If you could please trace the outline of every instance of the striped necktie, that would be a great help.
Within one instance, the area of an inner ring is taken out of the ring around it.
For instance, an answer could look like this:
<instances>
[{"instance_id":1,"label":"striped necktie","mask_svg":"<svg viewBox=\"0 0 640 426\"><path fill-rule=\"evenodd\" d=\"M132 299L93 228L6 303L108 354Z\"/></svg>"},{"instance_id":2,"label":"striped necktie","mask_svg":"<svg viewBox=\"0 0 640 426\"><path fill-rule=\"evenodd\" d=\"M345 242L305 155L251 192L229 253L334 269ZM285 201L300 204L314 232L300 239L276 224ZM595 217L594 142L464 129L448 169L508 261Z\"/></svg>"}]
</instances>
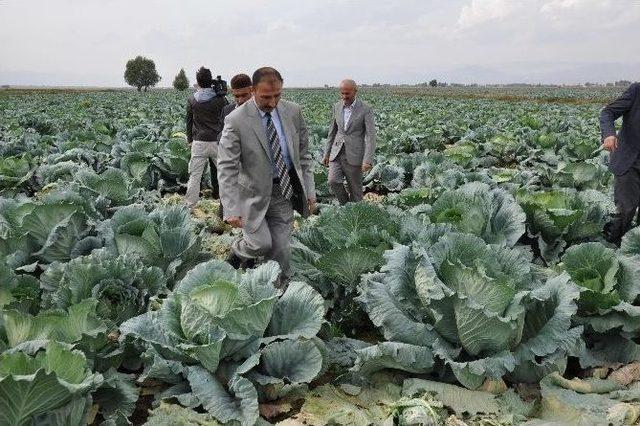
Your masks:
<instances>
[{"instance_id":1,"label":"striped necktie","mask_svg":"<svg viewBox=\"0 0 640 426\"><path fill-rule=\"evenodd\" d=\"M293 192L290 180L283 156L278 135L270 112L266 112L265 114L267 118L267 133L275 166L280 183L280 187L282 194L286 199L290 199L293 194Z\"/></svg>"}]
</instances>

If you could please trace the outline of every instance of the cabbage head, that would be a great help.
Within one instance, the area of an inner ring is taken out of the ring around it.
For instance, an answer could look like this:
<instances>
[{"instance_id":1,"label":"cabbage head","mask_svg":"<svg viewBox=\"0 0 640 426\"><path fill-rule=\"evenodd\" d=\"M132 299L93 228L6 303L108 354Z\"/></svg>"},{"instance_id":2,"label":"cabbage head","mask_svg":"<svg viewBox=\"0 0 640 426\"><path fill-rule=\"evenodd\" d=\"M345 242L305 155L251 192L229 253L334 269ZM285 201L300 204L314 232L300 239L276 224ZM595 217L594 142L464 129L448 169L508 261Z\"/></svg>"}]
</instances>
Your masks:
<instances>
[{"instance_id":1,"label":"cabbage head","mask_svg":"<svg viewBox=\"0 0 640 426\"><path fill-rule=\"evenodd\" d=\"M560 254L568 244L573 244L582 242L600 235L611 213L615 212L615 207L608 196L596 190L577 191L569 189L559 189L533 192L522 190L517 193L516 198L527 215L527 229L530 237L537 238L542 258L549 263L556 262Z\"/></svg>"},{"instance_id":2,"label":"cabbage head","mask_svg":"<svg viewBox=\"0 0 640 426\"><path fill-rule=\"evenodd\" d=\"M297 242L293 245L292 256L293 279L301 280L309 283L326 297L332 300L335 305L330 314L331 321L347 333L366 327L367 317L354 301L361 275L378 270L383 263L382 253L391 247L395 241L408 239L405 233L407 226L417 220L401 212L394 212L389 208L364 202L359 202L340 207L327 207L319 217L304 222L295 235ZM416 228L422 228L420 223Z\"/></svg>"},{"instance_id":3,"label":"cabbage head","mask_svg":"<svg viewBox=\"0 0 640 426\"><path fill-rule=\"evenodd\" d=\"M66 263L55 263L50 265L40 279L41 285L44 291L42 304L44 308L58 308L65 309L88 298L97 300L97 311L99 316L118 325L130 318L146 312L149 299L165 289L166 280L160 267L145 267L140 260L130 255L114 256L102 250L97 250L90 255L76 258Z\"/></svg>"},{"instance_id":4,"label":"cabbage head","mask_svg":"<svg viewBox=\"0 0 640 426\"><path fill-rule=\"evenodd\" d=\"M472 182L462 186L456 190L444 192L433 204L428 214L432 223L449 223L459 232L472 234L480 237L489 243L513 247L525 231L526 214L511 195L502 189L492 189L486 184L478 182Z\"/></svg>"},{"instance_id":5,"label":"cabbage head","mask_svg":"<svg viewBox=\"0 0 640 426\"><path fill-rule=\"evenodd\" d=\"M540 285L535 285L530 260L522 251L488 244L474 235L447 233L430 247L417 243L411 246L398 245L385 253L386 264L379 273L369 275L362 279L360 299L374 324L380 327L386 340L377 346L362 350L357 368L367 370L389 367L415 372L428 372L432 367L434 357L444 362L463 385L473 389L480 386L486 378L500 378L533 361L541 368L548 367L544 357L552 357L554 366L560 364L558 358L566 357L566 351L576 345L581 333L581 328L570 329L578 291L567 285L568 277L558 277Z\"/></svg>"},{"instance_id":6,"label":"cabbage head","mask_svg":"<svg viewBox=\"0 0 640 426\"><path fill-rule=\"evenodd\" d=\"M100 228L102 232L106 249L114 255L123 255L127 254L138 258L146 265L159 267L164 271L167 277L172 277L196 263L200 260L199 255L201 241L194 231L194 224L191 220L189 210L182 206L159 207L149 213L141 206L135 205L131 205L119 208L112 218L102 223Z\"/></svg>"},{"instance_id":7,"label":"cabbage head","mask_svg":"<svg viewBox=\"0 0 640 426\"><path fill-rule=\"evenodd\" d=\"M86 254L99 245L98 239L94 235L93 220L97 214L91 205L77 193L65 191L58 191L46 195L41 200L3 202L3 211L0 218L0 253L11 267L15 268L37 262L44 264L60 261L64 262L80 255Z\"/></svg>"},{"instance_id":8,"label":"cabbage head","mask_svg":"<svg viewBox=\"0 0 640 426\"><path fill-rule=\"evenodd\" d=\"M584 325L587 346L580 360L584 367L619 362L631 362L640 352L640 348L633 340L640 329L640 305L637 298L640 293L640 262L638 258L619 253L597 242L589 242L570 247L562 257L562 266L580 290L576 322Z\"/></svg>"},{"instance_id":9,"label":"cabbage head","mask_svg":"<svg viewBox=\"0 0 640 426\"><path fill-rule=\"evenodd\" d=\"M146 346L144 378L153 378L175 383L185 380L188 385L179 399L187 405L201 405L221 422L236 420L250 425L257 421L257 399L277 398L295 387L308 383L321 373L323 366L323 345L315 337L323 323L324 309L322 296L302 282L291 282L282 296L274 285L280 273L277 263L269 262L241 274L226 263L215 259L195 267L182 279L158 311L152 311L127 321L120 326L123 338L134 337Z\"/></svg>"}]
</instances>

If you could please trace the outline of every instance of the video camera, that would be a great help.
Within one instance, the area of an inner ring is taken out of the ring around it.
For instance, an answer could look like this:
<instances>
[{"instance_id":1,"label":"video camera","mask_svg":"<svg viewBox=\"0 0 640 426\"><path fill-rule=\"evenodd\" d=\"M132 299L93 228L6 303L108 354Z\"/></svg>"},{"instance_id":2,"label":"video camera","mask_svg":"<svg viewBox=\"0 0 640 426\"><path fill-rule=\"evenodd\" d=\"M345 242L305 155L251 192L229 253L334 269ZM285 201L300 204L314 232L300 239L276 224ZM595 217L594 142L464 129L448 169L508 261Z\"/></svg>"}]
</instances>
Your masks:
<instances>
[{"instance_id":1,"label":"video camera","mask_svg":"<svg viewBox=\"0 0 640 426\"><path fill-rule=\"evenodd\" d=\"M216 95L217 96L226 96L228 92L228 88L227 83L226 81L222 79L220 75L217 75L216 79L214 79L211 87Z\"/></svg>"}]
</instances>

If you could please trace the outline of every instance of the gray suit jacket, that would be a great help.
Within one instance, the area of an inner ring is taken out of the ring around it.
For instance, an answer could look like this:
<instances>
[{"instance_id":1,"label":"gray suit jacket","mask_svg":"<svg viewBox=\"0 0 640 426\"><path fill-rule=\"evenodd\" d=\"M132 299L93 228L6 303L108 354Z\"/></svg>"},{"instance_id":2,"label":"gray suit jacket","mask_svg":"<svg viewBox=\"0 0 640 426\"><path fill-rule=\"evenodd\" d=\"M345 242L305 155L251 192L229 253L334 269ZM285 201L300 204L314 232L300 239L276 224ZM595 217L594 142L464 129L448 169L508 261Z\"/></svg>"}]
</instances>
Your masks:
<instances>
[{"instance_id":1,"label":"gray suit jacket","mask_svg":"<svg viewBox=\"0 0 640 426\"><path fill-rule=\"evenodd\" d=\"M221 201L224 208L224 219L235 216L242 217L244 230L254 233L264 218L270 202L273 180L270 147L256 104L253 100L249 100L229 114L225 120L221 138L219 143L217 165ZM277 108L286 137L292 165L290 175L294 193L292 200L293 207L304 217L309 215L307 198L315 198L315 190L312 160L308 150L308 131L299 105L281 99Z\"/></svg>"},{"instance_id":2,"label":"gray suit jacket","mask_svg":"<svg viewBox=\"0 0 640 426\"><path fill-rule=\"evenodd\" d=\"M609 136L616 135L615 124L615 120L621 116L623 117L622 127L618 135L618 147L610 155L610 161L609 168L614 174L618 176L627 172L638 156L640 152L640 83L636 82L630 86L620 97L608 105L601 111L600 120L601 135L603 140Z\"/></svg>"},{"instance_id":3,"label":"gray suit jacket","mask_svg":"<svg viewBox=\"0 0 640 426\"><path fill-rule=\"evenodd\" d=\"M335 159L344 145L348 163L354 166L359 166L366 162L372 164L375 150L376 138L376 132L372 107L356 98L351 116L346 129L344 128L343 113L343 101L337 102L333 107L333 113L328 136L324 152L325 158L327 155L332 162Z\"/></svg>"}]
</instances>

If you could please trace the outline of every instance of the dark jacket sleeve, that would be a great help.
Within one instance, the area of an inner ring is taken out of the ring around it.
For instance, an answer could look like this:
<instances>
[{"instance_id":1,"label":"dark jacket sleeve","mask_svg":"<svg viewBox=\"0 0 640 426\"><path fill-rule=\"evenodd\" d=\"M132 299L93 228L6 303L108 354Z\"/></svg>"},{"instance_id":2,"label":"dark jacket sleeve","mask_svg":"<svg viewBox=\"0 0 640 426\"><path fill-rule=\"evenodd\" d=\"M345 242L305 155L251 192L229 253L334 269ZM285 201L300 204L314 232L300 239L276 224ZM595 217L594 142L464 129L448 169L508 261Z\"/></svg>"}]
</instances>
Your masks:
<instances>
[{"instance_id":1,"label":"dark jacket sleeve","mask_svg":"<svg viewBox=\"0 0 640 426\"><path fill-rule=\"evenodd\" d=\"M188 144L193 142L193 113L191 103L188 99L186 109L186 132Z\"/></svg>"},{"instance_id":2,"label":"dark jacket sleeve","mask_svg":"<svg viewBox=\"0 0 640 426\"><path fill-rule=\"evenodd\" d=\"M618 98L609 104L601 111L600 118L600 125L602 140L610 136L616 136L615 121L631 109L640 88L640 83L634 83Z\"/></svg>"}]
</instances>

